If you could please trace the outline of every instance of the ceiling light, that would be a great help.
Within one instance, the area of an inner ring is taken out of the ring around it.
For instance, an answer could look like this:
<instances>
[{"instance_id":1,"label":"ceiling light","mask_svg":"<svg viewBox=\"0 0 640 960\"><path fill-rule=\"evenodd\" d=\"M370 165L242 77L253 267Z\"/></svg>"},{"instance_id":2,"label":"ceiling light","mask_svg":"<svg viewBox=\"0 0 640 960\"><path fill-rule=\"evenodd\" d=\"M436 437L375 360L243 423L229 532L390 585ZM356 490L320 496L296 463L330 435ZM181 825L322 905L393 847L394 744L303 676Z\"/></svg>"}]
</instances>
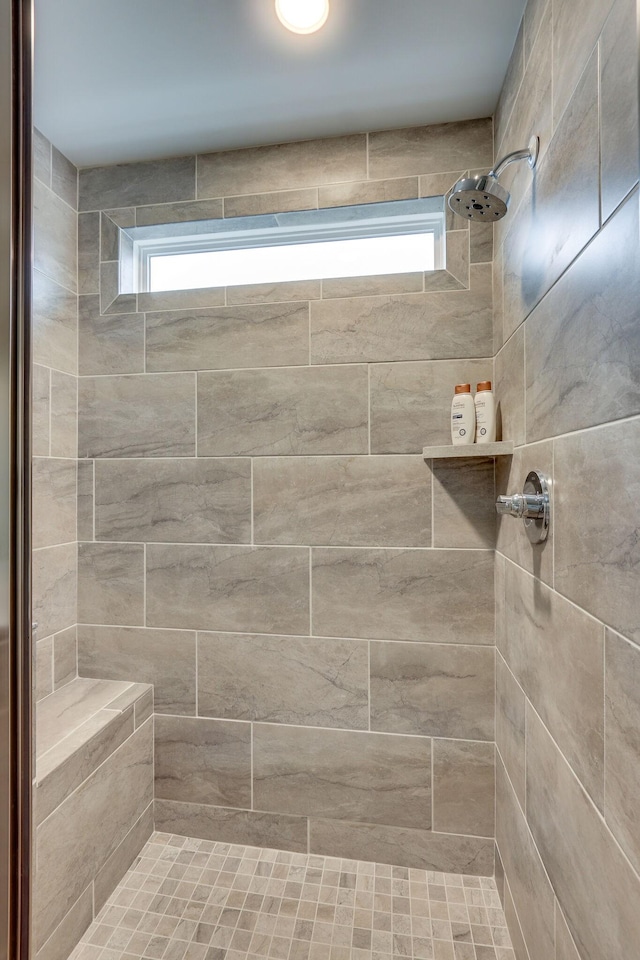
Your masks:
<instances>
[{"instance_id":1,"label":"ceiling light","mask_svg":"<svg viewBox=\"0 0 640 960\"><path fill-rule=\"evenodd\" d=\"M291 31L300 34L311 34L320 29L325 23L329 14L329 0L275 0L275 5L277 16L285 27Z\"/></svg>"}]
</instances>

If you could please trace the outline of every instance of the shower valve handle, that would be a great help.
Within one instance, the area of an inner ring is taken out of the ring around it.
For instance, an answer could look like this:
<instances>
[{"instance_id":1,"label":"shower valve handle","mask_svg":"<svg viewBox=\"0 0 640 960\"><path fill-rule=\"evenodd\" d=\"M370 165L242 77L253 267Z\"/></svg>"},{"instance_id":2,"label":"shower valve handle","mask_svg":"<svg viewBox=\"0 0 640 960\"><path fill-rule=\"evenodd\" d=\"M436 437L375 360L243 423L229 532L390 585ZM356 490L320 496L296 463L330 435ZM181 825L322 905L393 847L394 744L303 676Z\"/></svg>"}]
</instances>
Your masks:
<instances>
[{"instance_id":1,"label":"shower valve handle","mask_svg":"<svg viewBox=\"0 0 640 960\"><path fill-rule=\"evenodd\" d=\"M496 510L499 515L509 515L518 518L528 518L537 519L544 516L545 508L545 497L540 494L523 494L508 496L498 496L496 503Z\"/></svg>"},{"instance_id":2,"label":"shower valve handle","mask_svg":"<svg viewBox=\"0 0 640 960\"><path fill-rule=\"evenodd\" d=\"M532 543L540 543L547 539L550 522L550 500L551 484L549 478L539 471L531 471L527 476L522 493L517 493L511 496L498 496L496 503L496 510L499 515L511 516L523 520L527 536Z\"/></svg>"}]
</instances>

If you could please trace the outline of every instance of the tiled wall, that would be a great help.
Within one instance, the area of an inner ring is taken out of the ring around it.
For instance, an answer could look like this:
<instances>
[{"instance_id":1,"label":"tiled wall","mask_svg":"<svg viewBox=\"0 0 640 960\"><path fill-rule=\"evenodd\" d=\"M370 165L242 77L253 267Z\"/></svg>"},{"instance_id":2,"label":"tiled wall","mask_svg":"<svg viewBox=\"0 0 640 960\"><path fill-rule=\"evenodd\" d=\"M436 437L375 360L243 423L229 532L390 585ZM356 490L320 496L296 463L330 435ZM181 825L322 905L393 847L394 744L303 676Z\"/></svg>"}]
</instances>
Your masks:
<instances>
[{"instance_id":1,"label":"tiled wall","mask_svg":"<svg viewBox=\"0 0 640 960\"><path fill-rule=\"evenodd\" d=\"M76 676L76 592L77 574L76 517L78 325L77 268L77 170L40 132L35 131L34 169L33 395L33 618L38 623L35 631L35 699L41 699Z\"/></svg>"},{"instance_id":2,"label":"tiled wall","mask_svg":"<svg viewBox=\"0 0 640 960\"><path fill-rule=\"evenodd\" d=\"M640 405L638 362L640 347L640 253L638 215L638 136L636 0L529 0L496 119L496 154L524 145L533 132L541 136L542 158L533 187L527 167L510 168L514 207L496 235L496 376L506 435L518 444L512 464L498 478L502 491L519 491L528 469L540 468L554 481L552 536L546 546L532 548L518 523L503 518L498 540L497 721L497 840L507 879L505 899L519 960L610 960L637 955L640 938L640 630L639 571Z\"/></svg>"},{"instance_id":3,"label":"tiled wall","mask_svg":"<svg viewBox=\"0 0 640 960\"><path fill-rule=\"evenodd\" d=\"M421 457L423 444L447 441L453 384L493 376L492 234L459 221L448 223L448 272L124 297L117 295L117 226L261 213L441 194L467 169L488 168L493 157L491 120L431 127L88 170L80 172L79 489L79 667L81 675L153 682L156 702L156 824L171 832L489 875L494 866L494 462L437 463L434 473Z\"/></svg>"}]
</instances>

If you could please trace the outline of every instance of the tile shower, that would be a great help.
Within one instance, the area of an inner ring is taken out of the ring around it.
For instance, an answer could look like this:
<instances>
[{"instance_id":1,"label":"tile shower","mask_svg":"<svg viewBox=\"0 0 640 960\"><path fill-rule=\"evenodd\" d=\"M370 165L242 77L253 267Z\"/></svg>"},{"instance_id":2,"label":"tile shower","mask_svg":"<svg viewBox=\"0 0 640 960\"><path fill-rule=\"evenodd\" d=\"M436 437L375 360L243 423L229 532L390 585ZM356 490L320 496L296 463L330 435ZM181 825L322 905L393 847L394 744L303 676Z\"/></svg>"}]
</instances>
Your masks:
<instances>
[{"instance_id":1,"label":"tile shower","mask_svg":"<svg viewBox=\"0 0 640 960\"><path fill-rule=\"evenodd\" d=\"M77 940L81 960L164 956L171 960L240 960L244 955L325 958L412 956L438 960L510 960L512 953L494 890L501 894L517 960L607 960L627 955L637 937L639 826L630 800L638 757L640 667L633 573L635 508L593 521L614 461L629 490L637 487L635 427L640 406L629 355L637 346L638 260L637 115L610 63L632 63L631 0L596 5L577 36L563 6L529 1L495 118L78 171L43 137L37 136L34 355L34 497L35 695L41 715L36 797L35 953L39 960L65 960ZM483 169L536 131L543 153L533 190L526 170L508 171L513 209L494 231L450 217L447 224L447 272L159 294L118 294L118 227L442 195L467 170ZM495 378L504 437L517 445L511 460L422 461L422 446L446 441L452 384ZM534 466L555 482L552 539L533 550L512 519L495 526L494 493L514 491ZM362 893L409 900L339 920L319 891L350 886ZM182 919L233 932L179 936L170 919L180 907ZM316 890L286 895L237 876L299 884L303 876ZM273 932L284 917L308 925L309 938ZM430 919L429 936L406 933L406 917ZM237 936L242 914L270 943ZM186 916L206 891L210 920Z\"/></svg>"}]
</instances>

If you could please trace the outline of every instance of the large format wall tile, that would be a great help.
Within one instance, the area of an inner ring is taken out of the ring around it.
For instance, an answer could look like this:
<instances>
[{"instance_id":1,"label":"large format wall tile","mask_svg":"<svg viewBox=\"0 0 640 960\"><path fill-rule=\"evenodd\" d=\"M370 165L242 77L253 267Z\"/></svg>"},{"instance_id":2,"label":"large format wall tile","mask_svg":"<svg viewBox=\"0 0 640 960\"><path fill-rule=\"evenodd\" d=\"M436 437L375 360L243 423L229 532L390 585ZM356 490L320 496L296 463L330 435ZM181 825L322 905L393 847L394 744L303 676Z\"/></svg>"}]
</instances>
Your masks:
<instances>
[{"instance_id":1,"label":"large format wall tile","mask_svg":"<svg viewBox=\"0 0 640 960\"><path fill-rule=\"evenodd\" d=\"M410 176L416 174L428 174L480 167L490 167L493 159L492 123L490 119L440 124L369 134L369 176L373 179Z\"/></svg>"},{"instance_id":2,"label":"large format wall tile","mask_svg":"<svg viewBox=\"0 0 640 960\"><path fill-rule=\"evenodd\" d=\"M447 292L315 301L311 303L312 359L314 363L440 359L462 357L484 357L492 353L492 301L491 268L486 265L474 265L471 269L471 289Z\"/></svg>"},{"instance_id":3,"label":"large format wall tile","mask_svg":"<svg viewBox=\"0 0 640 960\"><path fill-rule=\"evenodd\" d=\"M79 300L79 372L81 376L91 375L143 373L145 365L144 351L145 335L144 314L129 314L101 315L98 296L81 296Z\"/></svg>"},{"instance_id":4,"label":"large format wall tile","mask_svg":"<svg viewBox=\"0 0 640 960\"><path fill-rule=\"evenodd\" d=\"M36 180L34 184L33 214L34 228L34 268L70 291L77 292L77 215L70 206Z\"/></svg>"},{"instance_id":5,"label":"large format wall tile","mask_svg":"<svg viewBox=\"0 0 640 960\"><path fill-rule=\"evenodd\" d=\"M144 624L144 544L96 543L78 543L78 621L86 623L134 626Z\"/></svg>"},{"instance_id":6,"label":"large format wall tile","mask_svg":"<svg viewBox=\"0 0 640 960\"><path fill-rule=\"evenodd\" d=\"M520 804L524 809L525 799L525 695L500 654L496 659L496 745Z\"/></svg>"},{"instance_id":7,"label":"large format wall tile","mask_svg":"<svg viewBox=\"0 0 640 960\"><path fill-rule=\"evenodd\" d=\"M365 641L297 637L199 633L198 638L198 708L201 715L240 720L254 720L316 726L364 729L368 728L368 649Z\"/></svg>"},{"instance_id":8,"label":"large format wall tile","mask_svg":"<svg viewBox=\"0 0 640 960\"><path fill-rule=\"evenodd\" d=\"M147 623L151 626L175 627L208 630L299 634L307 632L309 621L309 569L308 550L303 548L224 546L198 546L150 544L147 548Z\"/></svg>"},{"instance_id":9,"label":"large format wall tile","mask_svg":"<svg viewBox=\"0 0 640 960\"><path fill-rule=\"evenodd\" d=\"M436 833L426 830L412 829L378 824L312 819L309 824L311 853L340 858L346 857L392 864L400 863L413 868L472 875L492 876L494 871L494 841L473 837L467 837Z\"/></svg>"},{"instance_id":10,"label":"large format wall tile","mask_svg":"<svg viewBox=\"0 0 640 960\"><path fill-rule=\"evenodd\" d=\"M347 367L277 369L198 374L198 455L203 456L334 454L366 454L368 447L367 370L365 366Z\"/></svg>"},{"instance_id":11,"label":"large format wall tile","mask_svg":"<svg viewBox=\"0 0 640 960\"><path fill-rule=\"evenodd\" d=\"M307 303L285 303L219 307L206 310L148 313L146 317L146 362L148 371L195 370L272 366L307 363L309 350L309 308Z\"/></svg>"},{"instance_id":12,"label":"large format wall tile","mask_svg":"<svg viewBox=\"0 0 640 960\"><path fill-rule=\"evenodd\" d=\"M433 482L433 546L449 548L491 548L495 546L496 533L494 459L477 457L471 459L454 459L432 460Z\"/></svg>"},{"instance_id":13,"label":"large format wall tile","mask_svg":"<svg viewBox=\"0 0 640 960\"><path fill-rule=\"evenodd\" d=\"M640 824L638 816L637 798L640 794L640 648L608 630L606 634L606 664L605 685L606 695L605 746L605 817L609 826L636 868L640 871Z\"/></svg>"},{"instance_id":14,"label":"large format wall tile","mask_svg":"<svg viewBox=\"0 0 640 960\"><path fill-rule=\"evenodd\" d=\"M287 190L266 193L224 197L224 215L228 218L261 215L303 210L314 209L318 208L318 191L316 187Z\"/></svg>"},{"instance_id":15,"label":"large format wall tile","mask_svg":"<svg viewBox=\"0 0 640 960\"><path fill-rule=\"evenodd\" d=\"M95 464L95 515L96 539L151 542L248 543L251 537L251 465L248 459L213 460L189 458L168 460L98 460Z\"/></svg>"},{"instance_id":16,"label":"large format wall tile","mask_svg":"<svg viewBox=\"0 0 640 960\"><path fill-rule=\"evenodd\" d=\"M155 719L154 736L155 798L236 807L251 807L251 724L230 721L156 715Z\"/></svg>"},{"instance_id":17,"label":"large format wall tile","mask_svg":"<svg viewBox=\"0 0 640 960\"><path fill-rule=\"evenodd\" d=\"M554 955L554 893L523 813L518 803L499 757L496 769L496 839L528 950L530 960L547 960ZM550 799L550 806L545 808L546 814L556 802Z\"/></svg>"},{"instance_id":18,"label":"large format wall tile","mask_svg":"<svg viewBox=\"0 0 640 960\"><path fill-rule=\"evenodd\" d=\"M431 546L431 477L422 459L417 457L323 457L319 458L265 458L254 462L254 536L257 543L349 545L392 545Z\"/></svg>"},{"instance_id":19,"label":"large format wall tile","mask_svg":"<svg viewBox=\"0 0 640 960\"><path fill-rule=\"evenodd\" d=\"M80 676L99 679L124 680L154 684L154 708L161 714L195 715L196 693L196 634L190 631L82 625L78 628L78 663Z\"/></svg>"},{"instance_id":20,"label":"large format wall tile","mask_svg":"<svg viewBox=\"0 0 640 960\"><path fill-rule=\"evenodd\" d=\"M555 442L556 483L557 487L555 514L556 522L555 572L557 589L591 613L633 640L640 640L639 596L637 578L637 531L640 524L640 420L632 420L619 425L611 424L600 429L565 437Z\"/></svg>"},{"instance_id":21,"label":"large format wall tile","mask_svg":"<svg viewBox=\"0 0 640 960\"><path fill-rule=\"evenodd\" d=\"M602 809L604 784L604 639L602 625L513 564L508 563L506 569L505 599L508 622L502 653L510 669L568 757L598 806Z\"/></svg>"},{"instance_id":22,"label":"large format wall tile","mask_svg":"<svg viewBox=\"0 0 640 960\"><path fill-rule=\"evenodd\" d=\"M33 620L38 624L36 637L45 638L71 626L76 622L77 594L77 549L74 543L34 550L32 560Z\"/></svg>"},{"instance_id":23,"label":"large format wall tile","mask_svg":"<svg viewBox=\"0 0 640 960\"><path fill-rule=\"evenodd\" d=\"M366 134L328 139L304 141L203 155L198 156L198 177L197 192L198 198L257 193L283 189L290 189L353 180L363 180L367 178Z\"/></svg>"},{"instance_id":24,"label":"large format wall tile","mask_svg":"<svg viewBox=\"0 0 640 960\"><path fill-rule=\"evenodd\" d=\"M193 456L195 452L195 375L191 373L177 374L81 378L79 393L79 453L81 457L168 457Z\"/></svg>"},{"instance_id":25,"label":"large format wall tile","mask_svg":"<svg viewBox=\"0 0 640 960\"><path fill-rule=\"evenodd\" d=\"M428 739L395 737L378 734L256 724L254 730L253 765L254 789L254 805L259 809L326 818L350 819L427 829L430 825L431 793L431 745Z\"/></svg>"},{"instance_id":26,"label":"large format wall tile","mask_svg":"<svg viewBox=\"0 0 640 960\"><path fill-rule=\"evenodd\" d=\"M307 853L307 818L260 812L240 810L167 800L157 799L154 804L156 829L179 835L235 844L243 844Z\"/></svg>"},{"instance_id":27,"label":"large format wall tile","mask_svg":"<svg viewBox=\"0 0 640 960\"><path fill-rule=\"evenodd\" d=\"M75 458L77 454L78 436L78 381L76 377L51 369L50 417L50 455L56 457Z\"/></svg>"},{"instance_id":28,"label":"large format wall tile","mask_svg":"<svg viewBox=\"0 0 640 960\"><path fill-rule=\"evenodd\" d=\"M60 543L69 543L76 540L76 462L72 460L39 457L33 459L32 474L33 523L33 548L44 547Z\"/></svg>"},{"instance_id":29,"label":"large format wall tile","mask_svg":"<svg viewBox=\"0 0 640 960\"><path fill-rule=\"evenodd\" d=\"M70 374L76 374L78 365L78 313L77 296L35 268L33 272L32 292L33 298L33 358L35 363L39 363Z\"/></svg>"},{"instance_id":30,"label":"large format wall tile","mask_svg":"<svg viewBox=\"0 0 640 960\"><path fill-rule=\"evenodd\" d=\"M575 430L640 412L640 389L634 359L640 348L638 305L640 301L640 248L637 195L633 195L569 269L532 314L526 324L527 440L534 440ZM579 364L566 362L579 340L581 346Z\"/></svg>"},{"instance_id":31,"label":"large format wall tile","mask_svg":"<svg viewBox=\"0 0 640 960\"><path fill-rule=\"evenodd\" d=\"M195 156L163 160L120 164L82 169L79 176L79 210L86 211L190 200L195 199Z\"/></svg>"},{"instance_id":32,"label":"large format wall tile","mask_svg":"<svg viewBox=\"0 0 640 960\"><path fill-rule=\"evenodd\" d=\"M89 883L99 868L111 854L153 799L152 724L148 720L106 761L39 826L36 836L38 867L36 874L35 902L38 906L35 918L35 946L41 945Z\"/></svg>"},{"instance_id":33,"label":"large format wall tile","mask_svg":"<svg viewBox=\"0 0 640 960\"><path fill-rule=\"evenodd\" d=\"M449 444L451 439L450 420L451 403L455 384L467 382L475 383L493 377L493 360L451 360L380 364L371 367L371 452L375 454L390 453L403 454L420 453L426 444Z\"/></svg>"},{"instance_id":34,"label":"large format wall tile","mask_svg":"<svg viewBox=\"0 0 640 960\"><path fill-rule=\"evenodd\" d=\"M371 644L371 728L387 732L469 740L494 740L494 651L492 647L471 647L446 644L428 644L382 642Z\"/></svg>"},{"instance_id":35,"label":"large format wall tile","mask_svg":"<svg viewBox=\"0 0 640 960\"><path fill-rule=\"evenodd\" d=\"M554 85L554 126L562 125L567 122L567 118L562 116L589 60L614 0L563 0L563 3L553 3L553 63Z\"/></svg>"},{"instance_id":36,"label":"large format wall tile","mask_svg":"<svg viewBox=\"0 0 640 960\"><path fill-rule=\"evenodd\" d=\"M494 744L435 739L433 743L433 829L439 832L465 834L494 837L495 775Z\"/></svg>"},{"instance_id":37,"label":"large format wall tile","mask_svg":"<svg viewBox=\"0 0 640 960\"><path fill-rule=\"evenodd\" d=\"M313 630L316 635L458 643L493 644L494 634L493 555L488 551L465 552L440 550L360 549L316 548L313 552Z\"/></svg>"},{"instance_id":38,"label":"large format wall tile","mask_svg":"<svg viewBox=\"0 0 640 960\"><path fill-rule=\"evenodd\" d=\"M584 960L616 960L628 953L629 947L640 942L640 881L617 844L613 842L606 826L537 716L529 709L527 719L527 809L533 834L575 941Z\"/></svg>"}]
</instances>

